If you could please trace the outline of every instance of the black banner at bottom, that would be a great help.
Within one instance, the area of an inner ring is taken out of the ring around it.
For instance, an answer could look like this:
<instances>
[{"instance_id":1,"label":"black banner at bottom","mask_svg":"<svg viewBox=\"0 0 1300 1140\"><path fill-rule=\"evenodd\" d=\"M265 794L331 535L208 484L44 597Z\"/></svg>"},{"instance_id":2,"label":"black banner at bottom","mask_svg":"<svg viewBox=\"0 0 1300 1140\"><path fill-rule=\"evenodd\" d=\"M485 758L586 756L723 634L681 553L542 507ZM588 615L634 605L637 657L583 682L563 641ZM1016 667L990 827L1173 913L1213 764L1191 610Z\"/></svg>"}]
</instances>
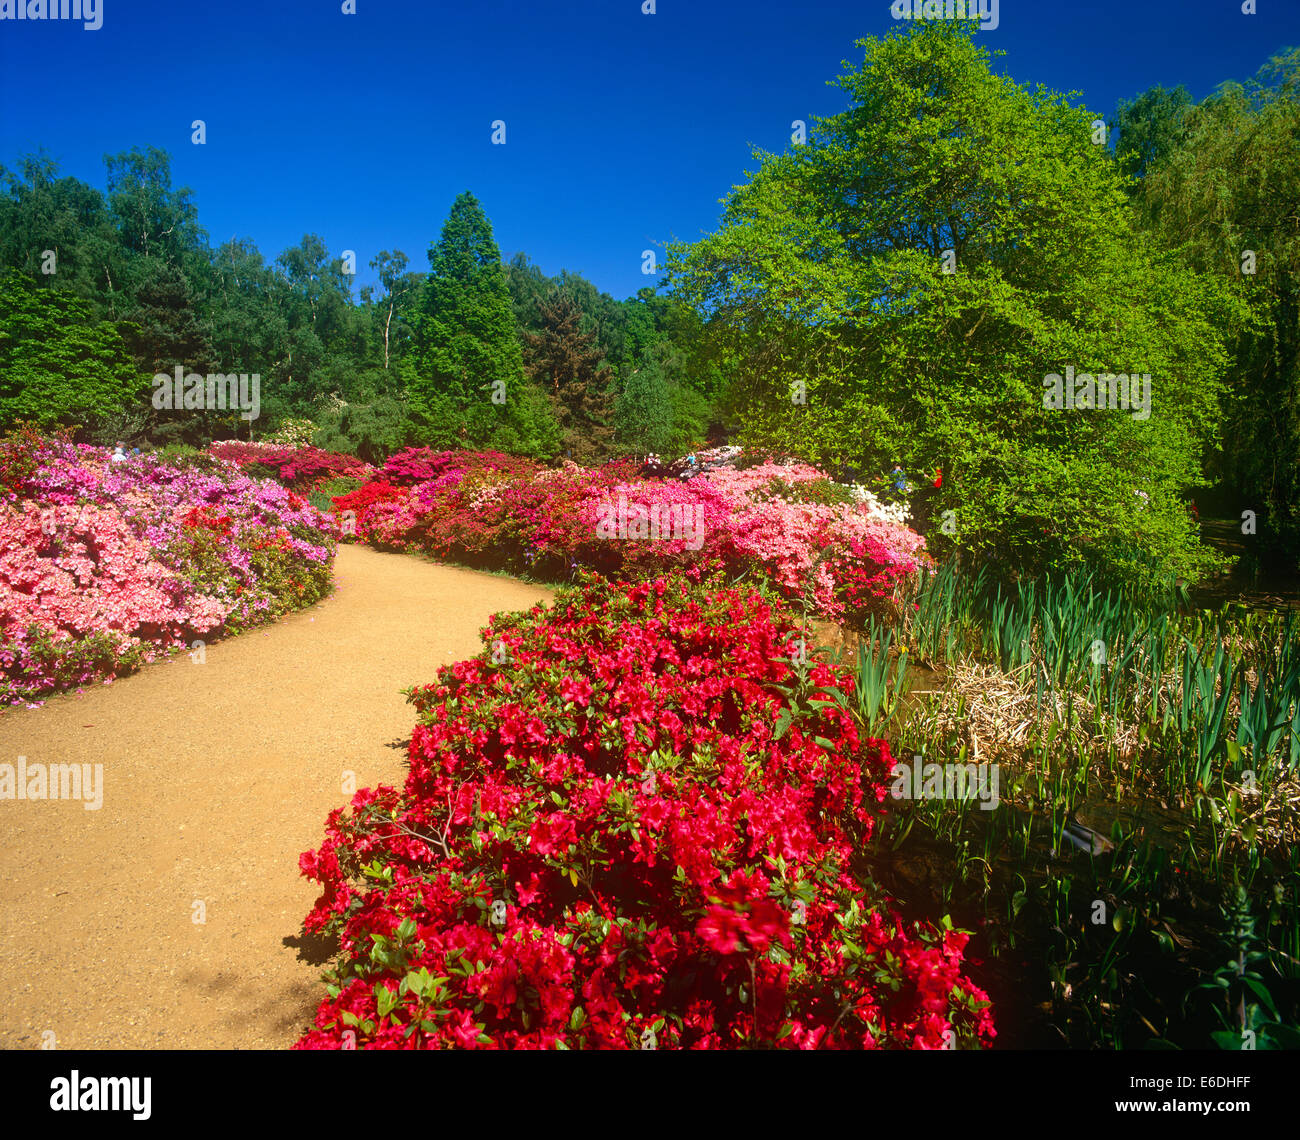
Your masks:
<instances>
[{"instance_id":1,"label":"black banner at bottom","mask_svg":"<svg viewBox=\"0 0 1300 1140\"><path fill-rule=\"evenodd\" d=\"M510 1053L490 1051L430 1054L379 1052L6 1052L8 1124L98 1129L112 1116L115 1127L266 1126L353 1123L372 1126L388 1120L437 1122L435 1098L446 1098L445 1108L503 1122L555 1113L565 1102L585 1113L609 1105L627 1122L701 1125L706 1119L773 1130L776 1112L830 1123L841 1117L860 1128L870 1121L873 1103L917 1113L916 1123L1055 1122L1102 1128L1121 1116L1185 1130L1196 1119L1220 1129L1238 1117L1260 1124L1291 1106L1295 1090L1295 1056L1276 1052L1163 1052L689 1053L648 1050L637 1053Z\"/></svg>"}]
</instances>

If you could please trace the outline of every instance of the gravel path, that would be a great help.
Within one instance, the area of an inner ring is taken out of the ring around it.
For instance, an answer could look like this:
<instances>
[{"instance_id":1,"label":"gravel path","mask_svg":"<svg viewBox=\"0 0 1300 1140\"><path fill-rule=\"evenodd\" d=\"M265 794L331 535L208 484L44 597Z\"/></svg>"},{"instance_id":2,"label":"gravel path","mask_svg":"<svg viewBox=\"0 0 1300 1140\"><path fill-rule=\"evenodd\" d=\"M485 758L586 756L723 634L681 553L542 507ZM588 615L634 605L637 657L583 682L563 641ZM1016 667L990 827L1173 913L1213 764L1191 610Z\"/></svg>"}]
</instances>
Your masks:
<instances>
[{"instance_id":1,"label":"gravel path","mask_svg":"<svg viewBox=\"0 0 1300 1140\"><path fill-rule=\"evenodd\" d=\"M320 998L321 946L301 936L301 922L319 892L298 874L297 856L320 842L328 811L346 802L344 779L354 772L356 787L401 781L414 712L399 690L434 680L437 666L478 653L480 628L495 611L527 609L550 594L541 587L355 546L340 546L336 566L337 593L310 610L207 648L202 665L183 654L113 684L0 716L0 764L103 764L102 806L94 811L75 800L0 800L0 1048L39 1048L51 1032L58 1048L278 1048L290 1046L309 1021Z\"/></svg>"}]
</instances>

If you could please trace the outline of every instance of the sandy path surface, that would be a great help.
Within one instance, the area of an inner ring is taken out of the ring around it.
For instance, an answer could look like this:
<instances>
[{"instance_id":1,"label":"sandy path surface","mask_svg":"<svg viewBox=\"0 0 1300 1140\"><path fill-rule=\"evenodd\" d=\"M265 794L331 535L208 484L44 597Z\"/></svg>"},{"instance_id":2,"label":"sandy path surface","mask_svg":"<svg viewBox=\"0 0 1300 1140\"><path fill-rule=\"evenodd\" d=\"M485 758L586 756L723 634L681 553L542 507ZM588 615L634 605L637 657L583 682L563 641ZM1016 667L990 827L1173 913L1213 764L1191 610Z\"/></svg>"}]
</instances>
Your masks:
<instances>
[{"instance_id":1,"label":"sandy path surface","mask_svg":"<svg viewBox=\"0 0 1300 1140\"><path fill-rule=\"evenodd\" d=\"M355 773L356 786L401 783L414 712L399 690L435 680L436 667L480 651L479 630L493 611L526 609L550 595L542 587L353 546L340 546L336 566L337 593L312 609L207 648L203 665L183 654L125 679L0 716L0 763L103 764L103 805L96 811L75 800L0 800L0 1048L36 1048L51 1031L58 1048L277 1048L289 1046L309 1022L320 997L320 946L301 937L301 923L319 891L297 873L297 856L320 842L327 812L345 802L345 772Z\"/></svg>"}]
</instances>

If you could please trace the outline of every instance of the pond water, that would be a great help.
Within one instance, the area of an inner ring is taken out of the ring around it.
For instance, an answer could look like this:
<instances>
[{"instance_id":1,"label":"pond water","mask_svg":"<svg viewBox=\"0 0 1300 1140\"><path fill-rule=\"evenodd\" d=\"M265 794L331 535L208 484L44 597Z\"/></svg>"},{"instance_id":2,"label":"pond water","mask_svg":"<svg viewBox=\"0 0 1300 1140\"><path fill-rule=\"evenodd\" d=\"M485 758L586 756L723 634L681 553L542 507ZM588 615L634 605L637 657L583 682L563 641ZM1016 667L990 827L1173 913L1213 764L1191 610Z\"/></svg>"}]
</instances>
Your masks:
<instances>
[{"instance_id":1,"label":"pond water","mask_svg":"<svg viewBox=\"0 0 1300 1140\"><path fill-rule=\"evenodd\" d=\"M1241 519L1201 519L1201 537L1206 544L1239 560L1231 571L1199 584L1189 592L1195 606L1217 609L1227 602L1239 602L1253 609L1277 611L1300 608L1300 570L1295 563L1260 556L1257 536L1243 535Z\"/></svg>"}]
</instances>

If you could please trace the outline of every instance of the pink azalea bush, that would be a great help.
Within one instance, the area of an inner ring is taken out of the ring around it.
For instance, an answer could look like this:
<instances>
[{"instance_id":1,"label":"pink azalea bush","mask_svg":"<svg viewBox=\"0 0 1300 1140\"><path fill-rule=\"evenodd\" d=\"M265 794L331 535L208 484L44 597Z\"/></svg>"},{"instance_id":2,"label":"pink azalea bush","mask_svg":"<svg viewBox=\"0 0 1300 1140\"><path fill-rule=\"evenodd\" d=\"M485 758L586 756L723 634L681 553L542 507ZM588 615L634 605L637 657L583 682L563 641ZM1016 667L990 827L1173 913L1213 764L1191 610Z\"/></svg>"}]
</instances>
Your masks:
<instances>
[{"instance_id":1,"label":"pink azalea bush","mask_svg":"<svg viewBox=\"0 0 1300 1140\"><path fill-rule=\"evenodd\" d=\"M317 601L330 589L335 523L286 487L244 476L231 464L210 472L172 466L147 455L112 464L107 449L29 437L0 442L0 472L5 478L0 523L0 704L30 701L56 690L110 677L202 637L207 639L258 624Z\"/></svg>"},{"instance_id":2,"label":"pink azalea bush","mask_svg":"<svg viewBox=\"0 0 1300 1140\"><path fill-rule=\"evenodd\" d=\"M158 560L151 549L134 534L125 518L113 507L65 505L43 509L30 500L20 507L0 506L0 623L2 627L0 699L10 704L64 685L96 681L116 658L136 665L149 657L148 643L163 647L183 645L188 634L204 634L222 623L224 612L216 600L201 593Z\"/></svg>"},{"instance_id":3,"label":"pink azalea bush","mask_svg":"<svg viewBox=\"0 0 1300 1140\"><path fill-rule=\"evenodd\" d=\"M795 486L827 479L826 473L805 464L779 465L768 463L742 470L723 469L706 476L731 510L731 540L740 558L754 561L791 597L807 587L818 610L833 619L870 607L871 599L891 592L897 579L912 574L926 560L923 538L903 524L883 518L867 504L799 502L769 494L773 483ZM814 562L823 554L829 556L813 571Z\"/></svg>"},{"instance_id":4,"label":"pink azalea bush","mask_svg":"<svg viewBox=\"0 0 1300 1140\"><path fill-rule=\"evenodd\" d=\"M719 469L685 483L638 478L627 460L589 470L570 463L556 469L491 453L410 451L391 458L381 474L355 492L334 499L336 510L353 512L356 539L383 549L423 551L443 558L550 578L569 578L578 566L625 578L682 570L696 578L720 569L761 579L787 599L808 597L815 610L830 618L858 620L892 594L898 581L928 562L922 537L870 501L843 494L843 501L804 500L797 492L829 483L825 473L810 465L765 463L743 470Z\"/></svg>"}]
</instances>

